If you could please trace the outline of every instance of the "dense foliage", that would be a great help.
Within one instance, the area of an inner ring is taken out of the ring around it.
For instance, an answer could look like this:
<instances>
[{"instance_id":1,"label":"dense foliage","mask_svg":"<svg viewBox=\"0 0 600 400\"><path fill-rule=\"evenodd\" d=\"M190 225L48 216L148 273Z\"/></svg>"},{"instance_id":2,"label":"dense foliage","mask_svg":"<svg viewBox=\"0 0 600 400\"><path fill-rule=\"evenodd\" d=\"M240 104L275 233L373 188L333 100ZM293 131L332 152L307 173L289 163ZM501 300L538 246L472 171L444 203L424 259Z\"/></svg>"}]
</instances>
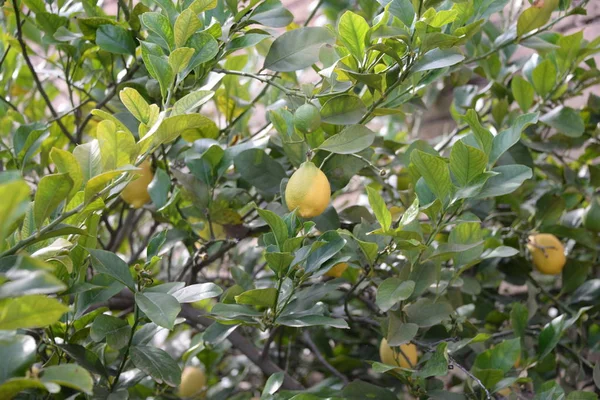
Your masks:
<instances>
[{"instance_id":1,"label":"dense foliage","mask_svg":"<svg viewBox=\"0 0 600 400\"><path fill-rule=\"evenodd\" d=\"M0 61L0 398L205 399L492 399L596 399L600 383L599 269L600 97L596 95L600 76L594 57L600 52L600 38L585 40L581 30L564 34L555 28L586 12L587 1L536 0L532 3L503 0L322 0L305 5L306 16L294 16L277 0L119 0L113 16L98 1L6 0L3 4ZM425 136L420 127L438 101L449 97L454 130Z\"/></svg>"}]
</instances>

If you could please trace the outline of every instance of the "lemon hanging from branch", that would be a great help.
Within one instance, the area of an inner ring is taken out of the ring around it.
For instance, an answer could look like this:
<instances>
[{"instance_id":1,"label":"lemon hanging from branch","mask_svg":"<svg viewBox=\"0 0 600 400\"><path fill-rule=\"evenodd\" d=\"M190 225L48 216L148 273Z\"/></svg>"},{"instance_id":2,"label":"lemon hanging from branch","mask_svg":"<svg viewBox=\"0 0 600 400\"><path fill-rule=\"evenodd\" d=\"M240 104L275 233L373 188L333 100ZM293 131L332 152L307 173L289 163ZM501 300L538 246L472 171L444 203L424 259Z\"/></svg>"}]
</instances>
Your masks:
<instances>
[{"instance_id":1,"label":"lemon hanging from branch","mask_svg":"<svg viewBox=\"0 0 600 400\"><path fill-rule=\"evenodd\" d=\"M329 204L331 196L331 190L329 182L325 174L310 161L305 161L291 177L287 185L285 192L285 200L290 211L297 209L300 216L306 218L311 218L322 214Z\"/></svg>"},{"instance_id":2,"label":"lemon hanging from branch","mask_svg":"<svg viewBox=\"0 0 600 400\"><path fill-rule=\"evenodd\" d=\"M566 258L564 252L564 247L559 239L555 236L551 234L538 234L529 236L527 247L532 257L533 262L536 267L541 273L549 275L555 275L561 273L566 262Z\"/></svg>"},{"instance_id":3,"label":"lemon hanging from branch","mask_svg":"<svg viewBox=\"0 0 600 400\"><path fill-rule=\"evenodd\" d=\"M321 123L321 117L320 112L318 108L311 104L304 104L298 108L294 114L293 119L294 126L299 132L304 133L311 133L315 131L320 127Z\"/></svg>"},{"instance_id":4,"label":"lemon hanging from branch","mask_svg":"<svg viewBox=\"0 0 600 400\"><path fill-rule=\"evenodd\" d=\"M412 369L416 366L418 359L416 346L410 343L399 345L399 351L396 351L390 346L384 337L381 342L379 351L382 363L389 365L396 365L400 367Z\"/></svg>"},{"instance_id":5,"label":"lemon hanging from branch","mask_svg":"<svg viewBox=\"0 0 600 400\"><path fill-rule=\"evenodd\" d=\"M206 376L203 370L197 367L191 366L186 366L183 371L181 377L181 382L178 391L178 395L183 398L198 399L204 398L204 388L206 384Z\"/></svg>"},{"instance_id":6,"label":"lemon hanging from branch","mask_svg":"<svg viewBox=\"0 0 600 400\"><path fill-rule=\"evenodd\" d=\"M154 175L152 171L151 164L147 159L138 166L141 168L140 175L138 178L130 182L121 193L121 196L125 202L129 204L135 208L139 208L151 200L148 190L148 186L152 182Z\"/></svg>"}]
</instances>

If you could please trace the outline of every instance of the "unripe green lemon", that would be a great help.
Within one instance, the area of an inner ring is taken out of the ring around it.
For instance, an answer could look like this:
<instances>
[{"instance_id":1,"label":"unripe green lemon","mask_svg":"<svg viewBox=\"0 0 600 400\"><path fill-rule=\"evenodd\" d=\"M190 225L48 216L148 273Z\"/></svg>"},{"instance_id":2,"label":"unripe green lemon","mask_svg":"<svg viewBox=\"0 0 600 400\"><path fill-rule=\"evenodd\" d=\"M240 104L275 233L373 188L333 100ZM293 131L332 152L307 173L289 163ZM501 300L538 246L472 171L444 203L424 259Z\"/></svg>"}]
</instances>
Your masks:
<instances>
[{"instance_id":1,"label":"unripe green lemon","mask_svg":"<svg viewBox=\"0 0 600 400\"><path fill-rule=\"evenodd\" d=\"M590 204L586 210L583 219L583 226L587 229L596 232L600 232L600 197L596 197L591 200Z\"/></svg>"},{"instance_id":2,"label":"unripe green lemon","mask_svg":"<svg viewBox=\"0 0 600 400\"><path fill-rule=\"evenodd\" d=\"M182 372L181 381L178 391L178 397L185 398L200 399L204 397L203 390L206 384L206 377L204 371L198 367L190 366L186 366Z\"/></svg>"},{"instance_id":3,"label":"unripe green lemon","mask_svg":"<svg viewBox=\"0 0 600 400\"><path fill-rule=\"evenodd\" d=\"M153 179L154 175L152 171L151 164L147 159L138 166L141 168L140 175L138 178L130 182L121 193L121 196L125 202L129 204L135 208L139 208L151 200L148 190L148 186Z\"/></svg>"},{"instance_id":4,"label":"unripe green lemon","mask_svg":"<svg viewBox=\"0 0 600 400\"><path fill-rule=\"evenodd\" d=\"M413 368L416 366L418 359L416 345L409 343L400 345L399 347L401 351L396 351L390 346L385 338L383 338L380 345L380 350L379 348L381 362L388 365L397 365L403 368Z\"/></svg>"},{"instance_id":5,"label":"unripe green lemon","mask_svg":"<svg viewBox=\"0 0 600 400\"><path fill-rule=\"evenodd\" d=\"M564 247L560 240L555 236L551 234L537 234L529 236L527 247L531 254L535 266L541 273L549 275L555 275L561 273L566 262L566 257L564 253Z\"/></svg>"},{"instance_id":6,"label":"unripe green lemon","mask_svg":"<svg viewBox=\"0 0 600 400\"><path fill-rule=\"evenodd\" d=\"M325 273L325 276L334 277L332 278L337 278L341 277L344 272L348 267L348 263L343 262L335 265Z\"/></svg>"},{"instance_id":7,"label":"unripe green lemon","mask_svg":"<svg viewBox=\"0 0 600 400\"><path fill-rule=\"evenodd\" d=\"M298 169L291 177L287 185L285 192L285 200L290 211L297 209L300 216L306 218L311 218L322 214L329 204L331 195L331 191L329 182L325 174L311 162L307 161L300 165Z\"/></svg>"},{"instance_id":8,"label":"unripe green lemon","mask_svg":"<svg viewBox=\"0 0 600 400\"><path fill-rule=\"evenodd\" d=\"M304 104L297 109L293 117L293 121L295 128L299 131L303 133L311 133L315 131L320 127L321 123L321 117L320 112L318 108L311 104Z\"/></svg>"}]
</instances>

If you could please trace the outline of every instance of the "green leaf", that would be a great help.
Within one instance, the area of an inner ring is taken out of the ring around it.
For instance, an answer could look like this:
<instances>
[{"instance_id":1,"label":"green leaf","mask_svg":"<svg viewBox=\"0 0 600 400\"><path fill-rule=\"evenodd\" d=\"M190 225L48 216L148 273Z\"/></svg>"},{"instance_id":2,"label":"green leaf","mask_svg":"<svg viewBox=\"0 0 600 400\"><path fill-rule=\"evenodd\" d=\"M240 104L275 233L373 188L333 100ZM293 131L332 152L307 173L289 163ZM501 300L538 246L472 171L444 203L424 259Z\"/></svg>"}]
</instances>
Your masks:
<instances>
[{"instance_id":1,"label":"green leaf","mask_svg":"<svg viewBox=\"0 0 600 400\"><path fill-rule=\"evenodd\" d=\"M575 138L579 137L585 132L585 126L581 115L575 110L569 107L562 106L558 106L541 117L540 121L548 125L564 135Z\"/></svg>"},{"instance_id":2,"label":"green leaf","mask_svg":"<svg viewBox=\"0 0 600 400\"><path fill-rule=\"evenodd\" d=\"M286 252L283 253L279 252L266 252L264 255L266 261L269 268L275 272L278 277L286 273L287 270L294 258L293 254Z\"/></svg>"},{"instance_id":3,"label":"green leaf","mask_svg":"<svg viewBox=\"0 0 600 400\"><path fill-rule=\"evenodd\" d=\"M374 213L376 218L384 232L389 230L391 226L392 222L392 217L390 212L387 208L387 206L385 202L377 190L376 190L371 187L367 186L367 192L369 203Z\"/></svg>"},{"instance_id":4,"label":"green leaf","mask_svg":"<svg viewBox=\"0 0 600 400\"><path fill-rule=\"evenodd\" d=\"M529 82L519 75L513 77L511 83L511 87L512 93L515 99L519 105L522 111L526 112L531 106L533 104L535 92L533 86Z\"/></svg>"},{"instance_id":5,"label":"green leaf","mask_svg":"<svg viewBox=\"0 0 600 400\"><path fill-rule=\"evenodd\" d=\"M169 55L168 62L174 74L178 74L185 70L189 64L195 51L194 49L187 47L182 47L175 50Z\"/></svg>"},{"instance_id":6,"label":"green leaf","mask_svg":"<svg viewBox=\"0 0 600 400\"><path fill-rule=\"evenodd\" d=\"M576 315L570 318L565 314L563 314L555 318L549 323L546 325L538 337L538 349L539 359L542 359L548 355L557 345L565 331L578 321L582 314L583 314L592 307L583 307L578 309L578 311Z\"/></svg>"},{"instance_id":7,"label":"green leaf","mask_svg":"<svg viewBox=\"0 0 600 400\"><path fill-rule=\"evenodd\" d=\"M192 35L187 42L187 46L193 48L195 52L183 74L184 76L193 69L202 64L214 59L219 50L219 44L213 37L213 36L206 32L200 32Z\"/></svg>"},{"instance_id":8,"label":"green leaf","mask_svg":"<svg viewBox=\"0 0 600 400\"><path fill-rule=\"evenodd\" d=\"M97 317L92 324L90 331L90 338L96 342L100 342L105 339L110 347L117 350L124 348L128 343L131 331L131 327L126 320L103 314Z\"/></svg>"},{"instance_id":9,"label":"green leaf","mask_svg":"<svg viewBox=\"0 0 600 400\"><path fill-rule=\"evenodd\" d=\"M104 366L97 355L93 351L89 350L82 346L77 344L64 344L59 346L60 348L80 365L89 371L103 376L108 378L108 374Z\"/></svg>"},{"instance_id":10,"label":"green leaf","mask_svg":"<svg viewBox=\"0 0 600 400\"><path fill-rule=\"evenodd\" d=\"M87 143L78 146L73 150L73 154L77 160L79 164L83 179L82 183L86 183L91 178L102 172L102 162L99 144L95 139Z\"/></svg>"},{"instance_id":11,"label":"green leaf","mask_svg":"<svg viewBox=\"0 0 600 400\"><path fill-rule=\"evenodd\" d=\"M322 121L328 123L336 125L347 125L359 123L367 110L365 105L359 97L347 94L343 94L329 99L322 107L321 112Z\"/></svg>"},{"instance_id":12,"label":"green leaf","mask_svg":"<svg viewBox=\"0 0 600 400\"><path fill-rule=\"evenodd\" d=\"M71 152L57 148L53 148L50 152L50 158L55 165L59 173L64 174L64 173L68 174L72 181L73 185L68 197L71 198L76 192L80 190L83 182L83 178L81 169L75 156Z\"/></svg>"},{"instance_id":13,"label":"green leaf","mask_svg":"<svg viewBox=\"0 0 600 400\"><path fill-rule=\"evenodd\" d=\"M73 364L64 364L47 367L43 369L42 372L41 381L45 383L49 382L58 384L62 386L71 388L85 393L91 395L93 391L93 386L94 382L92 377L88 371L79 365Z\"/></svg>"},{"instance_id":14,"label":"green leaf","mask_svg":"<svg viewBox=\"0 0 600 400\"><path fill-rule=\"evenodd\" d=\"M9 400L11 399L20 393L29 389L46 391L48 389L43 383L36 379L30 378L14 378L6 381L0 384L0 398ZM55 388L58 390L58 387Z\"/></svg>"},{"instance_id":15,"label":"green leaf","mask_svg":"<svg viewBox=\"0 0 600 400\"><path fill-rule=\"evenodd\" d=\"M448 355L448 342L443 342L438 345L433 353L422 369L419 371L418 375L423 378L427 378L435 376L445 376L448 372L448 366L449 362Z\"/></svg>"},{"instance_id":16,"label":"green leaf","mask_svg":"<svg viewBox=\"0 0 600 400\"><path fill-rule=\"evenodd\" d=\"M7 274L11 280L0 285L0 298L14 297L26 295L41 294L48 294L60 292L66 289L66 285L59 279L49 272L39 270L37 271L18 271Z\"/></svg>"},{"instance_id":17,"label":"green leaf","mask_svg":"<svg viewBox=\"0 0 600 400\"><path fill-rule=\"evenodd\" d=\"M414 291L415 284L412 280L404 281L399 278L392 277L383 281L378 287L376 297L376 303L383 312L386 312L399 302L408 299Z\"/></svg>"},{"instance_id":18,"label":"green leaf","mask_svg":"<svg viewBox=\"0 0 600 400\"><path fill-rule=\"evenodd\" d=\"M521 346L519 337L514 339L506 340L483 352L478 355L473 366L480 369L496 369L501 370L505 373L512 369L519 358L521 353Z\"/></svg>"},{"instance_id":19,"label":"green leaf","mask_svg":"<svg viewBox=\"0 0 600 400\"><path fill-rule=\"evenodd\" d=\"M418 332L419 327L415 324L411 323L405 323L400 320L394 313L389 313L389 322L387 332L387 338L389 346L398 346L407 343L413 339Z\"/></svg>"},{"instance_id":20,"label":"green leaf","mask_svg":"<svg viewBox=\"0 0 600 400\"><path fill-rule=\"evenodd\" d=\"M139 346L132 346L130 350L131 359L134 365L141 370L152 377L158 383L164 383L173 387L179 385L181 378L181 369L175 360L165 351L155 347L137 345Z\"/></svg>"},{"instance_id":21,"label":"green leaf","mask_svg":"<svg viewBox=\"0 0 600 400\"><path fill-rule=\"evenodd\" d=\"M283 246L285 242L288 238L288 230L286 225L284 221L280 216L269 210L256 208L258 213L267 223L270 227L275 237L279 250L283 250Z\"/></svg>"},{"instance_id":22,"label":"green leaf","mask_svg":"<svg viewBox=\"0 0 600 400\"><path fill-rule=\"evenodd\" d=\"M178 100L173 106L171 116L185 114L201 106L210 100L214 95L214 91L203 90L199 90L190 93Z\"/></svg>"},{"instance_id":23,"label":"green leaf","mask_svg":"<svg viewBox=\"0 0 600 400\"><path fill-rule=\"evenodd\" d=\"M171 186L171 180L169 175L161 168L157 168L155 172L154 177L148 187L148 192L153 202L159 210L168 203L168 196Z\"/></svg>"},{"instance_id":24,"label":"green leaf","mask_svg":"<svg viewBox=\"0 0 600 400\"><path fill-rule=\"evenodd\" d=\"M499 166L492 169L492 172L497 173L497 175L493 176L487 180L482 189L479 193L476 198L495 197L511 193L521 186L524 181L532 177L532 171L529 167L522 165L506 165L504 166Z\"/></svg>"},{"instance_id":25,"label":"green leaf","mask_svg":"<svg viewBox=\"0 0 600 400\"><path fill-rule=\"evenodd\" d=\"M450 169L460 186L467 186L474 178L478 176L484 171L488 161L486 154L477 148L466 145L460 140L453 145L450 156Z\"/></svg>"},{"instance_id":26,"label":"green leaf","mask_svg":"<svg viewBox=\"0 0 600 400\"><path fill-rule=\"evenodd\" d=\"M0 382L3 382L10 378L25 375L30 366L36 361L36 341L31 336L18 334L16 335L7 335L0 338L0 359L4 360L2 369L0 367Z\"/></svg>"},{"instance_id":27,"label":"green leaf","mask_svg":"<svg viewBox=\"0 0 600 400\"><path fill-rule=\"evenodd\" d=\"M545 59L534 68L532 75L532 80L533 86L536 92L542 97L544 97L550 93L553 89L556 84L557 76L557 72L553 62L549 59Z\"/></svg>"},{"instance_id":28,"label":"green leaf","mask_svg":"<svg viewBox=\"0 0 600 400\"><path fill-rule=\"evenodd\" d=\"M127 263L114 253L108 251L97 249L87 249L91 257L92 265L97 271L108 275L127 286L134 292L136 291L136 286L128 267Z\"/></svg>"},{"instance_id":29,"label":"green leaf","mask_svg":"<svg viewBox=\"0 0 600 400\"><path fill-rule=\"evenodd\" d=\"M35 196L34 205L34 217L35 223L38 229L42 227L44 222L51 214L68 196L73 186L73 182L68 174L53 174L44 176L40 179Z\"/></svg>"},{"instance_id":30,"label":"green leaf","mask_svg":"<svg viewBox=\"0 0 600 400\"><path fill-rule=\"evenodd\" d=\"M351 154L360 152L371 145L375 138L376 134L363 125L351 125L344 128L341 132L326 139L318 148L324 150L338 154Z\"/></svg>"},{"instance_id":31,"label":"green leaf","mask_svg":"<svg viewBox=\"0 0 600 400\"><path fill-rule=\"evenodd\" d=\"M262 396L264 397L275 394L283 384L285 373L282 371L273 374L268 378L264 388L262 392Z\"/></svg>"},{"instance_id":32,"label":"green leaf","mask_svg":"<svg viewBox=\"0 0 600 400\"><path fill-rule=\"evenodd\" d=\"M521 36L533 30L541 27L549 21L553 10L557 7L559 0L544 0L544 1L537 3L524 11L519 17L517 23L517 36Z\"/></svg>"},{"instance_id":33,"label":"green leaf","mask_svg":"<svg viewBox=\"0 0 600 400\"><path fill-rule=\"evenodd\" d=\"M430 190L434 193L439 200L443 203L452 190L452 184L448 165L444 159L424 152L420 150L414 150L411 154L410 159L412 164L414 165L425 181Z\"/></svg>"},{"instance_id":34,"label":"green leaf","mask_svg":"<svg viewBox=\"0 0 600 400\"><path fill-rule=\"evenodd\" d=\"M117 128L113 122L109 120L104 120L99 123L96 130L96 136L99 143L102 162L103 170L110 171L123 167L132 163L137 155L137 146L134 137L130 133L122 131L117 131ZM88 183L95 179L91 178Z\"/></svg>"},{"instance_id":35,"label":"green leaf","mask_svg":"<svg viewBox=\"0 0 600 400\"><path fill-rule=\"evenodd\" d=\"M268 307L273 307L277 296L277 289L273 288L264 288L262 289L254 289L246 291L239 295L235 296L235 300L237 304L257 306Z\"/></svg>"},{"instance_id":36,"label":"green leaf","mask_svg":"<svg viewBox=\"0 0 600 400\"><path fill-rule=\"evenodd\" d=\"M490 164L494 164L502 155L519 141L521 137L521 133L529 126L537 122L539 114L537 113L530 113L518 116L509 129L504 130L494 137L492 145L492 149L490 155Z\"/></svg>"},{"instance_id":37,"label":"green leaf","mask_svg":"<svg viewBox=\"0 0 600 400\"><path fill-rule=\"evenodd\" d=\"M512 303L512 307L510 315L511 326L516 336L521 338L525 338L525 332L528 325L529 314L526 306L520 303Z\"/></svg>"},{"instance_id":38,"label":"green leaf","mask_svg":"<svg viewBox=\"0 0 600 400\"><path fill-rule=\"evenodd\" d=\"M138 306L151 321L158 325L171 330L173 329L175 320L181 310L181 307L178 301L171 294L163 293L146 292L144 293L135 293L135 300Z\"/></svg>"},{"instance_id":39,"label":"green leaf","mask_svg":"<svg viewBox=\"0 0 600 400\"><path fill-rule=\"evenodd\" d=\"M344 399L349 400L363 400L367 399L386 400L397 400L397 396L393 393L386 389L360 380L355 380L344 387L342 394Z\"/></svg>"},{"instance_id":40,"label":"green leaf","mask_svg":"<svg viewBox=\"0 0 600 400\"><path fill-rule=\"evenodd\" d=\"M84 203L87 204L96 199L98 195L102 190L106 188L109 183L116 177L117 177L127 170L115 170L102 173L92 178L86 183L84 191ZM135 167L129 167L132 169Z\"/></svg>"},{"instance_id":41,"label":"green leaf","mask_svg":"<svg viewBox=\"0 0 600 400\"><path fill-rule=\"evenodd\" d=\"M412 68L412 71L417 72L443 68L454 65L460 62L465 58L459 50L452 48L448 49L433 49L423 55Z\"/></svg>"},{"instance_id":42,"label":"green leaf","mask_svg":"<svg viewBox=\"0 0 600 400\"><path fill-rule=\"evenodd\" d=\"M20 179L2 184L0 184L0 208L0 248L4 242L4 239L12 232L13 224L23 216L29 206L30 200L30 189L26 182Z\"/></svg>"},{"instance_id":43,"label":"green leaf","mask_svg":"<svg viewBox=\"0 0 600 400\"><path fill-rule=\"evenodd\" d=\"M263 68L281 72L289 72L299 70L308 67L319 60L319 48L324 44L333 44L335 40L327 28L321 27L305 27L286 32L280 36L273 42L265 59Z\"/></svg>"},{"instance_id":44,"label":"green leaf","mask_svg":"<svg viewBox=\"0 0 600 400\"><path fill-rule=\"evenodd\" d=\"M174 39L176 47L181 47L185 45L187 41L196 31L202 27L202 24L195 11L189 8L181 12L181 13L177 18L174 25Z\"/></svg>"},{"instance_id":45,"label":"green leaf","mask_svg":"<svg viewBox=\"0 0 600 400\"><path fill-rule=\"evenodd\" d=\"M188 114L186 115L179 115L166 118L161 122L159 126L154 132L150 131L147 135L142 138L139 143L140 152L144 151L150 148L154 148L173 141L180 136L184 136L184 139L189 136L195 139L202 138L217 138L219 131L214 121L200 114Z\"/></svg>"},{"instance_id":46,"label":"green leaf","mask_svg":"<svg viewBox=\"0 0 600 400\"><path fill-rule=\"evenodd\" d=\"M123 104L134 117L139 121L145 124L149 123L151 113L149 104L145 100L135 88L127 87L119 92L120 99Z\"/></svg>"},{"instance_id":47,"label":"green leaf","mask_svg":"<svg viewBox=\"0 0 600 400\"><path fill-rule=\"evenodd\" d=\"M130 33L125 29L120 26L109 24L99 26L96 32L96 42L101 49L116 54L131 55L135 54L136 45Z\"/></svg>"},{"instance_id":48,"label":"green leaf","mask_svg":"<svg viewBox=\"0 0 600 400\"><path fill-rule=\"evenodd\" d=\"M332 327L340 329L348 329L349 327L347 323L344 319L340 319L319 315L296 315L292 314L279 317L276 322L282 325L293 327L322 326Z\"/></svg>"},{"instance_id":49,"label":"green leaf","mask_svg":"<svg viewBox=\"0 0 600 400\"><path fill-rule=\"evenodd\" d=\"M280 1L267 1L259 5L258 5L250 17L250 20L265 26L276 28L282 28L288 26L293 20L293 14L281 5Z\"/></svg>"},{"instance_id":50,"label":"green leaf","mask_svg":"<svg viewBox=\"0 0 600 400\"><path fill-rule=\"evenodd\" d=\"M287 176L282 166L268 155L261 149L250 149L240 153L235 157L234 162L236 170L242 177L246 181L261 191L270 194L274 194L279 193L281 180L287 177Z\"/></svg>"},{"instance_id":51,"label":"green leaf","mask_svg":"<svg viewBox=\"0 0 600 400\"><path fill-rule=\"evenodd\" d=\"M478 115L473 109L469 109L463 118L467 123L470 127L475 137L477 142L482 150L489 156L492 146L494 137L490 131L482 126L479 119Z\"/></svg>"},{"instance_id":52,"label":"green leaf","mask_svg":"<svg viewBox=\"0 0 600 400\"><path fill-rule=\"evenodd\" d=\"M366 46L370 30L369 25L364 18L350 11L346 11L341 17L338 24L338 32L341 41L349 51L359 62L361 65L366 56Z\"/></svg>"},{"instance_id":53,"label":"green leaf","mask_svg":"<svg viewBox=\"0 0 600 400\"><path fill-rule=\"evenodd\" d=\"M429 327L438 324L443 321L446 320L453 311L452 307L449 303L443 302L435 303L428 299L424 298L420 298L419 300L409 306L405 309L409 322L414 323L422 327Z\"/></svg>"},{"instance_id":54,"label":"green leaf","mask_svg":"<svg viewBox=\"0 0 600 400\"><path fill-rule=\"evenodd\" d=\"M415 16L414 6L410 0L393 0L389 3L389 7L388 9L390 13L402 21L407 27L411 27Z\"/></svg>"},{"instance_id":55,"label":"green leaf","mask_svg":"<svg viewBox=\"0 0 600 400\"><path fill-rule=\"evenodd\" d=\"M210 283L195 284L184 287L172 293L172 296L180 303L191 303L219 296L223 292L221 288L215 284L208 282Z\"/></svg>"},{"instance_id":56,"label":"green leaf","mask_svg":"<svg viewBox=\"0 0 600 400\"><path fill-rule=\"evenodd\" d=\"M190 4L189 8L194 11L195 14L199 14L205 11L213 9L217 6L218 2L218 0L195 0Z\"/></svg>"},{"instance_id":57,"label":"green leaf","mask_svg":"<svg viewBox=\"0 0 600 400\"><path fill-rule=\"evenodd\" d=\"M161 95L163 98L167 97L168 91L170 90L172 83L174 79L174 72L171 66L168 61L162 56L157 56L150 54L147 57L151 66L149 70L151 74L159 83L161 91Z\"/></svg>"},{"instance_id":58,"label":"green leaf","mask_svg":"<svg viewBox=\"0 0 600 400\"><path fill-rule=\"evenodd\" d=\"M159 39L159 44L166 49L172 50L175 46L174 34L168 18L162 14L157 12L148 12L141 15L140 19L143 25L150 31L156 35L157 39Z\"/></svg>"}]
</instances>

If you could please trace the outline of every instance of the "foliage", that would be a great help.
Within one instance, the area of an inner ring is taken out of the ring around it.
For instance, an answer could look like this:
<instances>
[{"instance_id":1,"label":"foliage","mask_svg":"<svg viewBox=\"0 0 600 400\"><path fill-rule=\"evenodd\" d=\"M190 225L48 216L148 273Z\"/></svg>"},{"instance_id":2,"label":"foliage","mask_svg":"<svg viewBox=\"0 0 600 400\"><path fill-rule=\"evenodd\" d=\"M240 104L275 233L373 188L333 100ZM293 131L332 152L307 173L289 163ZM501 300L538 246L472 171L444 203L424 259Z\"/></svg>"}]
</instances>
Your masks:
<instances>
[{"instance_id":1,"label":"foliage","mask_svg":"<svg viewBox=\"0 0 600 400\"><path fill-rule=\"evenodd\" d=\"M0 302L0 398L177 398L183 368L194 365L206 371L206 399L318 399L479 398L594 399L600 386L598 304L600 299L598 216L600 98L595 93L600 77L595 58L600 49L600 38L585 40L581 31L565 35L556 30L557 23L585 13L588 1L545 0L519 6L520 2L405 0L318 1L302 27L278 0L167 0L119 1L115 16L93 1L10 0L2 3L0 134ZM312 161L329 179L333 201L321 215L307 220L285 206L285 187L291 174L305 161ZM567 263L559 276L544 275L533 269L526 238L536 232L554 234L566 247ZM419 128L428 108L447 95L451 97L450 113L457 127L450 132L427 138ZM380 362L378 349L383 338L397 350L409 342L418 347L418 363L401 368ZM154 172L141 208L133 208L119 196L128 183L136 179L148 159ZM321 113L307 121L294 117L294 111L309 103ZM324 275L340 262L347 265L338 278Z\"/></svg>"}]
</instances>

